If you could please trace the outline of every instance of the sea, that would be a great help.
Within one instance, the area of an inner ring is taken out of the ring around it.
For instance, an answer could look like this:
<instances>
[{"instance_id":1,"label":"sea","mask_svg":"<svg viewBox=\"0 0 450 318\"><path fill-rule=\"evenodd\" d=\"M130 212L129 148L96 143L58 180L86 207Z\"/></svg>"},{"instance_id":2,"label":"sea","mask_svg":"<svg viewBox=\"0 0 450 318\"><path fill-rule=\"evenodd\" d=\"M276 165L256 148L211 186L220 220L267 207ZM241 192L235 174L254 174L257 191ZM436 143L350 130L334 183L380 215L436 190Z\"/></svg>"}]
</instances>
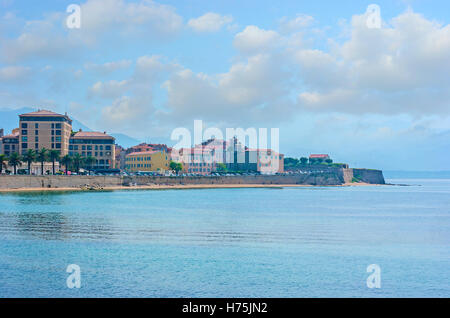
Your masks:
<instances>
[{"instance_id":1,"label":"sea","mask_svg":"<svg viewBox=\"0 0 450 318\"><path fill-rule=\"evenodd\" d=\"M395 185L375 186L164 190L131 190L100 192L64 192L0 193L0 297L50 298L95 297L191 298L210 297L334 297L450 297L450 178L395 178L399 174L392 173L385 181Z\"/></svg>"}]
</instances>

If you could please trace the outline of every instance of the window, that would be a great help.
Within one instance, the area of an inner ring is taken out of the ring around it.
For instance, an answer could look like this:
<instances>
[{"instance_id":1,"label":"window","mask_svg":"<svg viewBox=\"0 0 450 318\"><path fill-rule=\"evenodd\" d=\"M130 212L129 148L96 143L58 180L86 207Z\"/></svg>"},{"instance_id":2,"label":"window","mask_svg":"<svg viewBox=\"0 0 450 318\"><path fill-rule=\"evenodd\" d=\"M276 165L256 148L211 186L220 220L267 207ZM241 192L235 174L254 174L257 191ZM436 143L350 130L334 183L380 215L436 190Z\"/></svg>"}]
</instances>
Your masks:
<instances>
[{"instance_id":1,"label":"window","mask_svg":"<svg viewBox=\"0 0 450 318\"><path fill-rule=\"evenodd\" d=\"M92 146L87 146L87 150L92 150Z\"/></svg>"},{"instance_id":2,"label":"window","mask_svg":"<svg viewBox=\"0 0 450 318\"><path fill-rule=\"evenodd\" d=\"M39 125L38 123L35 123L35 129L38 129Z\"/></svg>"},{"instance_id":3,"label":"window","mask_svg":"<svg viewBox=\"0 0 450 318\"><path fill-rule=\"evenodd\" d=\"M61 143L56 143L56 149L61 149Z\"/></svg>"},{"instance_id":4,"label":"window","mask_svg":"<svg viewBox=\"0 0 450 318\"><path fill-rule=\"evenodd\" d=\"M22 143L22 149L27 149L28 147L27 143Z\"/></svg>"},{"instance_id":5,"label":"window","mask_svg":"<svg viewBox=\"0 0 450 318\"><path fill-rule=\"evenodd\" d=\"M22 142L27 142L28 141L26 136L22 136Z\"/></svg>"},{"instance_id":6,"label":"window","mask_svg":"<svg viewBox=\"0 0 450 318\"><path fill-rule=\"evenodd\" d=\"M111 150L111 146L105 146L105 150Z\"/></svg>"},{"instance_id":7,"label":"window","mask_svg":"<svg viewBox=\"0 0 450 318\"><path fill-rule=\"evenodd\" d=\"M38 143L35 143L35 149L38 149L39 147Z\"/></svg>"},{"instance_id":8,"label":"window","mask_svg":"<svg viewBox=\"0 0 450 318\"><path fill-rule=\"evenodd\" d=\"M61 136L57 136L59 137L56 137L56 141L59 142L61 142Z\"/></svg>"},{"instance_id":9,"label":"window","mask_svg":"<svg viewBox=\"0 0 450 318\"><path fill-rule=\"evenodd\" d=\"M35 135L38 135L39 133L39 131L37 130L35 130Z\"/></svg>"},{"instance_id":10,"label":"window","mask_svg":"<svg viewBox=\"0 0 450 318\"><path fill-rule=\"evenodd\" d=\"M61 136L61 130L56 130L56 135Z\"/></svg>"},{"instance_id":11,"label":"window","mask_svg":"<svg viewBox=\"0 0 450 318\"><path fill-rule=\"evenodd\" d=\"M22 123L21 126L21 128L28 128L27 123Z\"/></svg>"},{"instance_id":12,"label":"window","mask_svg":"<svg viewBox=\"0 0 450 318\"><path fill-rule=\"evenodd\" d=\"M27 135L28 130L27 132L27 130L22 130L22 135Z\"/></svg>"},{"instance_id":13,"label":"window","mask_svg":"<svg viewBox=\"0 0 450 318\"><path fill-rule=\"evenodd\" d=\"M82 147L82 150L86 150L86 146L84 144Z\"/></svg>"},{"instance_id":14,"label":"window","mask_svg":"<svg viewBox=\"0 0 450 318\"><path fill-rule=\"evenodd\" d=\"M61 125L62 124L58 123L56 125L55 123L55 128L60 129L61 129Z\"/></svg>"}]
</instances>

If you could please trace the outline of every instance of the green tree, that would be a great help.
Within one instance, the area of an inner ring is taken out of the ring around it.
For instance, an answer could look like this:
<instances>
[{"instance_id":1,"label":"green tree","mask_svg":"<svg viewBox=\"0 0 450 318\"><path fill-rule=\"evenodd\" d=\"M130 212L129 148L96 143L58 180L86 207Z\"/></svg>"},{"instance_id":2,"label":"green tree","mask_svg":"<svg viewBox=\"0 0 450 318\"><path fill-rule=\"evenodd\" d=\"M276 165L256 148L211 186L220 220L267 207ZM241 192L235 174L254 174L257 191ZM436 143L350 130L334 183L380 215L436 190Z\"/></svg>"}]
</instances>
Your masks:
<instances>
[{"instance_id":1,"label":"green tree","mask_svg":"<svg viewBox=\"0 0 450 318\"><path fill-rule=\"evenodd\" d=\"M77 153L72 157L72 161L74 166L77 173L79 173L79 170L83 163L83 157L78 153Z\"/></svg>"},{"instance_id":2,"label":"green tree","mask_svg":"<svg viewBox=\"0 0 450 318\"><path fill-rule=\"evenodd\" d=\"M93 166L96 162L97 161L95 157L91 156L89 156L84 159L84 161L85 167L90 171L92 171L93 167Z\"/></svg>"},{"instance_id":3,"label":"green tree","mask_svg":"<svg viewBox=\"0 0 450 318\"><path fill-rule=\"evenodd\" d=\"M36 160L41 163L41 174L44 175L44 164L48 159L48 150L44 148L42 148L42 149L38 151Z\"/></svg>"},{"instance_id":4,"label":"green tree","mask_svg":"<svg viewBox=\"0 0 450 318\"><path fill-rule=\"evenodd\" d=\"M301 157L300 160L301 165L306 165L308 162L308 158L304 157Z\"/></svg>"},{"instance_id":5,"label":"green tree","mask_svg":"<svg viewBox=\"0 0 450 318\"><path fill-rule=\"evenodd\" d=\"M0 173L1 175L3 171L3 167L6 170L7 169L6 162L8 159L8 157L4 154L0 154Z\"/></svg>"},{"instance_id":6,"label":"green tree","mask_svg":"<svg viewBox=\"0 0 450 318\"><path fill-rule=\"evenodd\" d=\"M333 162L333 160L331 159L327 159L324 161L328 164L332 164Z\"/></svg>"},{"instance_id":7,"label":"green tree","mask_svg":"<svg viewBox=\"0 0 450 318\"><path fill-rule=\"evenodd\" d=\"M52 174L55 175L55 162L60 160L60 151L56 150L51 150L48 155L49 158L52 163Z\"/></svg>"},{"instance_id":8,"label":"green tree","mask_svg":"<svg viewBox=\"0 0 450 318\"><path fill-rule=\"evenodd\" d=\"M17 153L15 152L11 154L8 161L10 166L13 166L14 172L15 176L17 172L17 166L21 166L22 164L22 160L23 158Z\"/></svg>"},{"instance_id":9,"label":"green tree","mask_svg":"<svg viewBox=\"0 0 450 318\"><path fill-rule=\"evenodd\" d=\"M217 163L217 171L220 172L227 172L228 170L225 164L223 163Z\"/></svg>"},{"instance_id":10,"label":"green tree","mask_svg":"<svg viewBox=\"0 0 450 318\"><path fill-rule=\"evenodd\" d=\"M23 157L23 161L27 163L28 171L29 174L31 174L31 164L36 161L36 155L37 157L35 150L29 148Z\"/></svg>"},{"instance_id":11,"label":"green tree","mask_svg":"<svg viewBox=\"0 0 450 318\"><path fill-rule=\"evenodd\" d=\"M178 162L171 161L169 166L171 170L174 170L177 174L181 171L183 170L183 165L180 163L176 163Z\"/></svg>"},{"instance_id":12,"label":"green tree","mask_svg":"<svg viewBox=\"0 0 450 318\"><path fill-rule=\"evenodd\" d=\"M69 166L72 162L72 157L68 155L65 155L65 156L61 158L60 163L65 166L65 174L67 174L68 168Z\"/></svg>"}]
</instances>

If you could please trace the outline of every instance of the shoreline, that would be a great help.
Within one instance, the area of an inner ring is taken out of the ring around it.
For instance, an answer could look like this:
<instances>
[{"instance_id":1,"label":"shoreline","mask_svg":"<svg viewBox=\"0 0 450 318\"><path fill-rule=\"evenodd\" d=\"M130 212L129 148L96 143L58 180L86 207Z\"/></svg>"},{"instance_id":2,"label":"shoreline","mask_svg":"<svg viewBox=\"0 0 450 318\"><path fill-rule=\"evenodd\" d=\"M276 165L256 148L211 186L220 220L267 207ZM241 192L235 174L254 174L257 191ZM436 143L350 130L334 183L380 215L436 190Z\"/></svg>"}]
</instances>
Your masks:
<instances>
[{"instance_id":1,"label":"shoreline","mask_svg":"<svg viewBox=\"0 0 450 318\"><path fill-rule=\"evenodd\" d=\"M301 187L343 187L376 186L390 185L388 184L351 183L346 183L339 185L318 185L296 184L214 184L182 185L157 185L135 186L120 186L98 187L86 188L88 187L72 187L50 188L16 188L0 189L0 193L15 193L38 192L94 192L111 191L134 190L167 190L200 189L228 189L251 188L273 188L275 189Z\"/></svg>"}]
</instances>

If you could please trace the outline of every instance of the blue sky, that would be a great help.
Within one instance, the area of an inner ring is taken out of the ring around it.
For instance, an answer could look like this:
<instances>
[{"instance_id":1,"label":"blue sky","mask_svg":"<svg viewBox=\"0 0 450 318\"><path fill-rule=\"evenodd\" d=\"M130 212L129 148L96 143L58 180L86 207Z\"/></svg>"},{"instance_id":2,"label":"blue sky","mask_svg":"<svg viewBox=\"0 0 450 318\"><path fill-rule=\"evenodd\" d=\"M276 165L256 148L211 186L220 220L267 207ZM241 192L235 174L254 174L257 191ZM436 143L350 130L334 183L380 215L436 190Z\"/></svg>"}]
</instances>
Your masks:
<instances>
[{"instance_id":1,"label":"blue sky","mask_svg":"<svg viewBox=\"0 0 450 318\"><path fill-rule=\"evenodd\" d=\"M193 119L202 119L209 127L255 127L280 128L280 147L286 155L298 157L313 153L329 153L335 160L353 165L394 170L448 170L450 126L450 3L446 1L284 1L280 3L269 1L128 1L124 0L46 1L39 2L0 0L0 108L40 107L70 114L93 129L129 135L148 142L170 142L170 134L175 127L193 128ZM379 5L383 22L380 29L367 29L367 6L373 3ZM81 29L68 29L65 24L69 4L81 5Z\"/></svg>"}]
</instances>

